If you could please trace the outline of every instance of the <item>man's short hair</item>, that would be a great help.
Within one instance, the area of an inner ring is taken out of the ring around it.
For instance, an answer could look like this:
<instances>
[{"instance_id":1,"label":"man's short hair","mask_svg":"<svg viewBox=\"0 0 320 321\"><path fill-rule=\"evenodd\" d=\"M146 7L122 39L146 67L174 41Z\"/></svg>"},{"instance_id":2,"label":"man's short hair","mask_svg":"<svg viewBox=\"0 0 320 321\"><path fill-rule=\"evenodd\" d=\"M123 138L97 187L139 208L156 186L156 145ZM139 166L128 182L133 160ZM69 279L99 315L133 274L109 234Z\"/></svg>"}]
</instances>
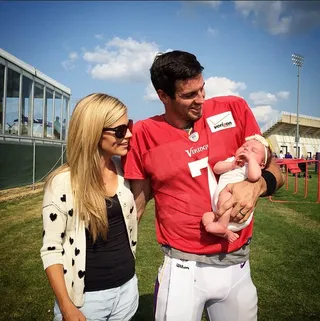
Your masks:
<instances>
[{"instance_id":1,"label":"man's short hair","mask_svg":"<svg viewBox=\"0 0 320 321\"><path fill-rule=\"evenodd\" d=\"M170 52L165 53L161 53L156 56L152 65L150 69L151 79L153 85L156 91L160 89L164 91L167 95L173 99L175 99L176 81L190 79L188 78L193 78L201 74L204 68L201 65L197 59L196 56L190 53L182 51L175 50Z\"/></svg>"}]
</instances>

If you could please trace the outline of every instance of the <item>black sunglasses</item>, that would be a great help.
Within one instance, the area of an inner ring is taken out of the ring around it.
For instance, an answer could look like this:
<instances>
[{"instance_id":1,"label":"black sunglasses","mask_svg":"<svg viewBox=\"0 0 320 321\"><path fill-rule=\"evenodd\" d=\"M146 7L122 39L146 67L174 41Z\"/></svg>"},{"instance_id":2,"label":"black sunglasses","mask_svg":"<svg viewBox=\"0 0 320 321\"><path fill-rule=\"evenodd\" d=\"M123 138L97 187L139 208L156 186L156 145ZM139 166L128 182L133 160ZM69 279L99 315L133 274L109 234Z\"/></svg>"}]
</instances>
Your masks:
<instances>
[{"instance_id":1,"label":"black sunglasses","mask_svg":"<svg viewBox=\"0 0 320 321\"><path fill-rule=\"evenodd\" d=\"M119 139L123 139L126 135L128 128L131 132L132 129L133 121L131 118L128 122L128 124L119 125L119 126L112 128L103 128L103 132L106 131L111 131L115 132L115 137Z\"/></svg>"}]
</instances>

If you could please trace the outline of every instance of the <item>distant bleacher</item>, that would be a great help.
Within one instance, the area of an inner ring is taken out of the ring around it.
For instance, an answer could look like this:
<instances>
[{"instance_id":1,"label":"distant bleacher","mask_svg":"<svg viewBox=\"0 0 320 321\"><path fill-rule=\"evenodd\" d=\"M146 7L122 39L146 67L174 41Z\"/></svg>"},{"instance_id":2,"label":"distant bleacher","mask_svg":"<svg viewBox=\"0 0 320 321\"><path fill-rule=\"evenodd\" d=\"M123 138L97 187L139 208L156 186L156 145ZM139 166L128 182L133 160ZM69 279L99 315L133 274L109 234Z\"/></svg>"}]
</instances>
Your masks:
<instances>
[{"instance_id":1,"label":"distant bleacher","mask_svg":"<svg viewBox=\"0 0 320 321\"><path fill-rule=\"evenodd\" d=\"M293 157L296 157L296 140L297 118L297 114L294 113L282 112L280 116L265 125L261 130L262 133L269 143L272 151L279 155L281 149L284 155L288 151ZM299 115L299 143L298 158L304 157L308 157L312 158L317 152L320 152L320 117L315 117L303 115Z\"/></svg>"}]
</instances>

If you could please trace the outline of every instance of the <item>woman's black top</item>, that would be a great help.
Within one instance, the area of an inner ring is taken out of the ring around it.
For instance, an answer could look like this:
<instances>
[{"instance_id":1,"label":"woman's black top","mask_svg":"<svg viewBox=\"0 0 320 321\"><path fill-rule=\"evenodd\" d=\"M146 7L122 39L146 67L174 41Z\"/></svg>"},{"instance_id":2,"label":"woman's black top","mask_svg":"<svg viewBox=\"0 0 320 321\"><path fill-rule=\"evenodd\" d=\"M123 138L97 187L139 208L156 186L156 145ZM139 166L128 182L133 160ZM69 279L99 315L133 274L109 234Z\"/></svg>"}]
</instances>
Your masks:
<instances>
[{"instance_id":1,"label":"woman's black top","mask_svg":"<svg viewBox=\"0 0 320 321\"><path fill-rule=\"evenodd\" d=\"M86 262L85 285L85 292L104 290L120 286L130 280L135 275L135 260L130 247L125 222L119 200L117 194L109 200L106 200L107 211L109 227L106 240L99 236L94 244L90 232L86 228Z\"/></svg>"}]
</instances>

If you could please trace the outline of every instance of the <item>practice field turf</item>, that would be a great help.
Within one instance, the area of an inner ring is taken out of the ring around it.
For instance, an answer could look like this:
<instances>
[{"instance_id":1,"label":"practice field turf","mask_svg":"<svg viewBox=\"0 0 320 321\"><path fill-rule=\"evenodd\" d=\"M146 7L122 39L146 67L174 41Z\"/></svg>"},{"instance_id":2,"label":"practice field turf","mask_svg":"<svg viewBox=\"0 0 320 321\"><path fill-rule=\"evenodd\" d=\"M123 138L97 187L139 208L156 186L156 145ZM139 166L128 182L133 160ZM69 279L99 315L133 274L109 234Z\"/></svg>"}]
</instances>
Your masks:
<instances>
[{"instance_id":1,"label":"practice field turf","mask_svg":"<svg viewBox=\"0 0 320 321\"><path fill-rule=\"evenodd\" d=\"M253 240L251 244L251 261L252 275L259 294L259 321L297 321L320 320L320 255L320 204L316 204L317 182L316 174L312 173L312 177L309 181L309 198L303 198L304 178L299 178L299 194L293 195L293 177L290 177L289 190L282 189L276 193L273 200L291 200L291 203L270 202L267 198L260 199L255 214L255 224ZM1 223L0 228L0 320L46 321L52 319L53 295L44 273L39 252L42 236L41 204L43 195L32 195L12 201L0 202ZM156 242L154 228L153 201L149 205L139 227L139 236L137 252L137 272L139 280L140 298L140 307L133 321L152 321L153 288L158 268L162 260L162 255Z\"/></svg>"}]
</instances>

